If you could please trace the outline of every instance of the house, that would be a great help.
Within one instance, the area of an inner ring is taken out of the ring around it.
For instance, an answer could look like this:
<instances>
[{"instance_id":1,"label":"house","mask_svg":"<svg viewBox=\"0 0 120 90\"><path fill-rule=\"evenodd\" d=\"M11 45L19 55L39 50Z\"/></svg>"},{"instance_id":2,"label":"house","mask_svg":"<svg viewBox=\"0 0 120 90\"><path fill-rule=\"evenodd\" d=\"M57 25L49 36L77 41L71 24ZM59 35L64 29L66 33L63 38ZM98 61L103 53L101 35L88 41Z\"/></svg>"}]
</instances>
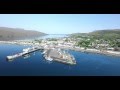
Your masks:
<instances>
[{"instance_id":1,"label":"house","mask_svg":"<svg viewBox=\"0 0 120 90\"><path fill-rule=\"evenodd\" d=\"M114 48L107 48L107 50L114 50Z\"/></svg>"},{"instance_id":2,"label":"house","mask_svg":"<svg viewBox=\"0 0 120 90\"><path fill-rule=\"evenodd\" d=\"M98 44L98 46L101 46L106 47L110 45L108 44Z\"/></svg>"}]
</instances>

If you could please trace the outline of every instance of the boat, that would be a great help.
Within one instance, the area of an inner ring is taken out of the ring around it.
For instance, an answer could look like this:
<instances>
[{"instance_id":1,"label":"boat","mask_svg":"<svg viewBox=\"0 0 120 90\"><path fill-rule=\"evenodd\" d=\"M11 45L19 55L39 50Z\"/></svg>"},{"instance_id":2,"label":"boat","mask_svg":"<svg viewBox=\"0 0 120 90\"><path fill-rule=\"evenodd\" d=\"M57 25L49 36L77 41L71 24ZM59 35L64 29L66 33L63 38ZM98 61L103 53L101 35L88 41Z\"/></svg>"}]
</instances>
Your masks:
<instances>
[{"instance_id":1,"label":"boat","mask_svg":"<svg viewBox=\"0 0 120 90\"><path fill-rule=\"evenodd\" d=\"M52 61L53 59L54 58L48 57L45 56L45 59L49 61Z\"/></svg>"},{"instance_id":2,"label":"boat","mask_svg":"<svg viewBox=\"0 0 120 90\"><path fill-rule=\"evenodd\" d=\"M30 57L30 56L31 55L27 54L22 57L25 59L26 59Z\"/></svg>"},{"instance_id":3,"label":"boat","mask_svg":"<svg viewBox=\"0 0 120 90\"><path fill-rule=\"evenodd\" d=\"M46 53L46 50L45 50L41 53L44 54Z\"/></svg>"},{"instance_id":4,"label":"boat","mask_svg":"<svg viewBox=\"0 0 120 90\"><path fill-rule=\"evenodd\" d=\"M51 61L54 59L50 57L48 57L45 53L44 57L46 60Z\"/></svg>"},{"instance_id":5,"label":"boat","mask_svg":"<svg viewBox=\"0 0 120 90\"><path fill-rule=\"evenodd\" d=\"M49 57L47 57L47 60L52 61L53 59Z\"/></svg>"},{"instance_id":6,"label":"boat","mask_svg":"<svg viewBox=\"0 0 120 90\"><path fill-rule=\"evenodd\" d=\"M25 48L27 49L23 49L24 54L25 53L27 53L32 49L28 48Z\"/></svg>"},{"instance_id":7,"label":"boat","mask_svg":"<svg viewBox=\"0 0 120 90\"><path fill-rule=\"evenodd\" d=\"M32 52L36 50L38 50L38 48L36 47L31 47L33 48L29 48L23 49L23 53L27 53L25 54Z\"/></svg>"}]
</instances>

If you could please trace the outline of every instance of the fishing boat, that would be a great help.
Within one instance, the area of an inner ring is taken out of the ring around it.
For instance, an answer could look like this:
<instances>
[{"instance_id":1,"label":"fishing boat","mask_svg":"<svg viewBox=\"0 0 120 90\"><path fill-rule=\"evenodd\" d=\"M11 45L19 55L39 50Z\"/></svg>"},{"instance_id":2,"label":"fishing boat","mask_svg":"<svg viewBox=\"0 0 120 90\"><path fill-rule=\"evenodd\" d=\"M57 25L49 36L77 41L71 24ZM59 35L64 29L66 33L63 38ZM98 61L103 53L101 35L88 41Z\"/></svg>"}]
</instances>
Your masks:
<instances>
[{"instance_id":1,"label":"fishing boat","mask_svg":"<svg viewBox=\"0 0 120 90\"><path fill-rule=\"evenodd\" d=\"M22 57L25 59L26 59L30 57L30 56L31 55L27 54Z\"/></svg>"},{"instance_id":2,"label":"fishing boat","mask_svg":"<svg viewBox=\"0 0 120 90\"><path fill-rule=\"evenodd\" d=\"M46 50L45 50L41 53L44 54L46 53Z\"/></svg>"},{"instance_id":3,"label":"fishing boat","mask_svg":"<svg viewBox=\"0 0 120 90\"><path fill-rule=\"evenodd\" d=\"M52 61L53 59L49 57L48 56L46 60Z\"/></svg>"},{"instance_id":4,"label":"fishing boat","mask_svg":"<svg viewBox=\"0 0 120 90\"><path fill-rule=\"evenodd\" d=\"M54 58L48 57L46 56L48 55L44 55L44 58L49 61L52 61L53 59Z\"/></svg>"}]
</instances>

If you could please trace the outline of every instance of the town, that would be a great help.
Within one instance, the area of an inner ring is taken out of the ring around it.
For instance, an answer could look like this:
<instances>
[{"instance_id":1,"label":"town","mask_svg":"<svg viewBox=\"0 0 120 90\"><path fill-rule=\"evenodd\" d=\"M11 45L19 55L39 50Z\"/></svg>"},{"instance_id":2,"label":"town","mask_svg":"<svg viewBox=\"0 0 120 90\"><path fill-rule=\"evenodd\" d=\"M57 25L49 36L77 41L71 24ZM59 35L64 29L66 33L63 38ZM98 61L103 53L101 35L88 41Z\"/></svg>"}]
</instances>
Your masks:
<instances>
[{"instance_id":1,"label":"town","mask_svg":"<svg viewBox=\"0 0 120 90\"><path fill-rule=\"evenodd\" d=\"M119 41L112 40L111 42L110 40L108 41L101 38L101 39L94 38L90 37L86 36L88 37L84 37L80 36L78 37L68 36L70 37L56 38L51 38L43 39L27 40L22 40L6 41L0 41L0 43L4 43L15 44L22 45L37 46L50 49L53 48L58 48L68 50L72 50L85 52L89 52L103 54L115 56L120 56L120 49L119 47L120 39L116 39Z\"/></svg>"}]
</instances>

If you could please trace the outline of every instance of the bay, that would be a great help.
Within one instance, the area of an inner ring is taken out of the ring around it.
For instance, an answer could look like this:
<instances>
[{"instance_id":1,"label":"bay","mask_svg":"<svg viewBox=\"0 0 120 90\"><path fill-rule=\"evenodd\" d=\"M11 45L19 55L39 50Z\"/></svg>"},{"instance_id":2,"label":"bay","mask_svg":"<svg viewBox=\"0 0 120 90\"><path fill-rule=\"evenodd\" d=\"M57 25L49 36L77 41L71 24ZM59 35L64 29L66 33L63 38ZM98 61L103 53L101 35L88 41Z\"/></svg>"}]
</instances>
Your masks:
<instances>
[{"instance_id":1,"label":"bay","mask_svg":"<svg viewBox=\"0 0 120 90\"><path fill-rule=\"evenodd\" d=\"M40 51L36 51L38 52L32 53L31 52L30 57L26 58L22 57L17 58L10 62L9 63L6 59L6 56L13 54L18 53L22 51L22 49L29 47L29 46L14 45L10 44L0 44L0 76L120 76L120 57L116 57L103 55L90 53L78 52L69 50L68 52L72 54L75 58L77 62L77 64L72 66L56 62L49 62L45 60L41 53L43 53Z\"/></svg>"}]
</instances>

